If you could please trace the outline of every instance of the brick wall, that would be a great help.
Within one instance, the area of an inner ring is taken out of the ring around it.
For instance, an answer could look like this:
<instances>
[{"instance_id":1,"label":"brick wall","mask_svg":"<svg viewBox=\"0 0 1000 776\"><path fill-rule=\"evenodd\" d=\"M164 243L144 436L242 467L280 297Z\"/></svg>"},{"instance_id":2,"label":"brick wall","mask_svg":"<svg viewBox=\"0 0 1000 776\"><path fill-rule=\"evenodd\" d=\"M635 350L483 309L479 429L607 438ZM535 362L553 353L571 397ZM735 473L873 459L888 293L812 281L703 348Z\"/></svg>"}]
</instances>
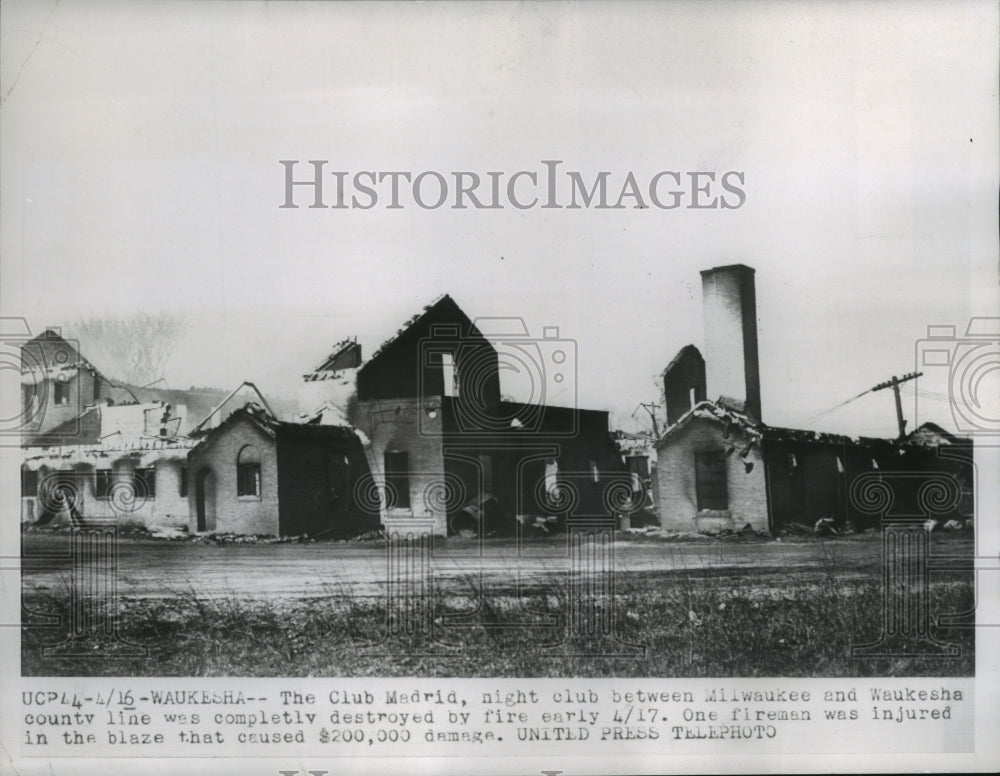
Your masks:
<instances>
[{"instance_id":1,"label":"brick wall","mask_svg":"<svg viewBox=\"0 0 1000 776\"><path fill-rule=\"evenodd\" d=\"M696 403L706 399L706 379L705 362L699 351L693 345L683 347L671 365L663 372L664 401L668 425L672 425ZM692 390L694 395L692 400Z\"/></svg>"},{"instance_id":2,"label":"brick wall","mask_svg":"<svg viewBox=\"0 0 1000 776\"><path fill-rule=\"evenodd\" d=\"M38 426L33 431L40 434L78 418L86 405L94 404L95 376L85 369L65 372L66 404L56 404L55 378L46 378L44 390L40 392L38 398L42 403L38 414L32 417L38 421ZM65 443L72 444L74 435L72 427L62 430L66 436Z\"/></svg>"},{"instance_id":3,"label":"brick wall","mask_svg":"<svg viewBox=\"0 0 1000 776\"><path fill-rule=\"evenodd\" d=\"M739 453L748 441L732 429L728 440L722 438L722 427L712 421L695 419L668 438L667 442L658 449L657 478L661 524L665 529L690 532L723 528L742 529L747 522L757 531L768 531L767 495L764 463L756 447L746 459L754 464L752 472L747 473ZM695 454L699 452L724 451L731 445L735 445L736 451L726 458L729 505L728 516L698 517L695 471Z\"/></svg>"},{"instance_id":4,"label":"brick wall","mask_svg":"<svg viewBox=\"0 0 1000 776\"><path fill-rule=\"evenodd\" d=\"M206 442L204 446L193 450L189 458L188 480L189 530L197 531L197 506L198 474L205 467L210 468L214 480L208 494L214 504L215 526L210 524L205 527L218 533L232 533L248 535L279 535L279 525L277 460L274 441L248 420L241 418ZM255 445L260 455L261 469L261 497L237 496L237 458L240 450L247 444Z\"/></svg>"},{"instance_id":5,"label":"brick wall","mask_svg":"<svg viewBox=\"0 0 1000 776\"><path fill-rule=\"evenodd\" d=\"M165 461L157 462L155 466L156 482L155 509L156 513L155 524L165 526L179 528L188 524L188 497L180 495L181 477L182 468L187 464L186 459L182 461ZM152 527L149 522L146 527Z\"/></svg>"},{"instance_id":6,"label":"brick wall","mask_svg":"<svg viewBox=\"0 0 1000 776\"><path fill-rule=\"evenodd\" d=\"M149 464L155 470L155 493L151 495L137 488L135 499L97 498L97 469L111 469L114 483L125 486L132 481L137 463L131 458L107 459L106 463L79 465L71 471L56 471L43 468L38 474L39 484L51 476L67 477L73 482L78 495L77 508L82 518L109 519L115 516L121 526L140 525L147 528L164 527L178 528L188 524L188 500L179 493L181 470L184 461L175 458L160 460ZM42 507L37 497L22 497L22 521L36 522L42 515Z\"/></svg>"},{"instance_id":7,"label":"brick wall","mask_svg":"<svg viewBox=\"0 0 1000 776\"><path fill-rule=\"evenodd\" d=\"M358 397L365 401L390 399L394 397L429 398L446 394L440 354L447 351L453 355L461 391L474 391L478 403L487 405L500 400L500 381L496 350L452 299L446 296L424 312L394 339L386 344L359 370L357 378Z\"/></svg>"},{"instance_id":8,"label":"brick wall","mask_svg":"<svg viewBox=\"0 0 1000 776\"><path fill-rule=\"evenodd\" d=\"M748 412L759 420L761 409L754 270L744 265L732 265L702 271L705 340L706 396L712 400L725 396L745 402Z\"/></svg>"},{"instance_id":9,"label":"brick wall","mask_svg":"<svg viewBox=\"0 0 1000 776\"><path fill-rule=\"evenodd\" d=\"M376 480L381 483L385 477L384 456L387 451L407 452L409 465L409 508L381 509L380 516L384 522L386 517L428 517L434 520L434 534L447 535L447 517L444 511L434 509L427 498L431 489L444 483L444 459L442 450L441 406L432 399L422 401L418 399L365 400L359 403L358 422L361 429L371 440L365 451L370 469ZM436 417L429 416L432 410Z\"/></svg>"}]
</instances>

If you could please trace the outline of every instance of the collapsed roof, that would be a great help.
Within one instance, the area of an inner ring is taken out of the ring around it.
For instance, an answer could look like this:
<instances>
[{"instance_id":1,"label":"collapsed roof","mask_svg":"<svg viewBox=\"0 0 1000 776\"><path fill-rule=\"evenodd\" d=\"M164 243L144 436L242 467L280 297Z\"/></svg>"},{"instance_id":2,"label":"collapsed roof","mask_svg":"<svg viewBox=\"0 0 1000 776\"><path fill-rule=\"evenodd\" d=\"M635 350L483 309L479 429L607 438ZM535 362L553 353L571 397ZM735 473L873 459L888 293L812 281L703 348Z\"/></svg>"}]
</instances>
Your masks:
<instances>
[{"instance_id":1,"label":"collapsed roof","mask_svg":"<svg viewBox=\"0 0 1000 776\"><path fill-rule=\"evenodd\" d=\"M160 439L156 438L122 439L115 435L96 444L53 447L24 448L23 466L29 470L37 470L43 467L54 469L64 469L80 464L97 466L101 464L108 466L118 461L130 459L139 467L149 466L158 461L186 459L188 452L196 445L196 440L185 438Z\"/></svg>"},{"instance_id":2,"label":"collapsed roof","mask_svg":"<svg viewBox=\"0 0 1000 776\"><path fill-rule=\"evenodd\" d=\"M730 430L736 430L752 442L786 442L824 444L841 446L846 445L875 448L883 448L905 446L932 446L936 444L962 444L968 441L953 435L933 423L925 423L901 441L873 437L857 436L853 437L839 434L766 425L753 419L737 402L721 399L716 401L704 401L697 404L663 433L656 445L658 449L665 445L680 430L696 419L709 420L723 425L727 435ZM934 442L935 437L944 441Z\"/></svg>"}]
</instances>

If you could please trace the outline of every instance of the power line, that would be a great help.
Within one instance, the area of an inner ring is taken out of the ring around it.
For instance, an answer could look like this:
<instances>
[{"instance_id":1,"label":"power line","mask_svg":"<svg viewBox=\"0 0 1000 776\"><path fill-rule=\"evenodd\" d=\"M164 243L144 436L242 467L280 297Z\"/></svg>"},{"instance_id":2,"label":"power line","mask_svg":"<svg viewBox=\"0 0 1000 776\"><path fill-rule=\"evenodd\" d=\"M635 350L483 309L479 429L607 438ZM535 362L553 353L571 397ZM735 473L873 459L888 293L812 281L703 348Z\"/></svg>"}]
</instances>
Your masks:
<instances>
[{"instance_id":1,"label":"power line","mask_svg":"<svg viewBox=\"0 0 1000 776\"><path fill-rule=\"evenodd\" d=\"M947 394L913 387L908 386L901 386L901 390L911 395L927 398L934 400L947 402L951 402L951 396Z\"/></svg>"},{"instance_id":2,"label":"power line","mask_svg":"<svg viewBox=\"0 0 1000 776\"><path fill-rule=\"evenodd\" d=\"M914 385L903 385L904 382L922 375L922 373L911 373L900 378L895 378L863 391L828 408L805 417L801 422L805 424L822 418L875 391L892 386L894 380L898 380L898 384L901 390L905 391L909 394L943 402L951 402L950 395L918 388Z\"/></svg>"},{"instance_id":3,"label":"power line","mask_svg":"<svg viewBox=\"0 0 1000 776\"><path fill-rule=\"evenodd\" d=\"M805 417L802 422L804 423L819 419L861 398L871 392L873 389L866 389L866 390L835 405L812 415Z\"/></svg>"}]
</instances>

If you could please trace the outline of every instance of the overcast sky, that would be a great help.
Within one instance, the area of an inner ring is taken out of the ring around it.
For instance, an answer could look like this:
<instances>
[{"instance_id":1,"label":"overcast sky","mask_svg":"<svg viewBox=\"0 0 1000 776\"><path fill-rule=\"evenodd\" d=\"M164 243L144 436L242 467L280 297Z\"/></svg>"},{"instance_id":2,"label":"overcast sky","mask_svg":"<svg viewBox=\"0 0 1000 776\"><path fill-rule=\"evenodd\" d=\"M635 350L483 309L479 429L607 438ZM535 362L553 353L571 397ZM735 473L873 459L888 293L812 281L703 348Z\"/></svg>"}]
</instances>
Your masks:
<instances>
[{"instance_id":1,"label":"overcast sky","mask_svg":"<svg viewBox=\"0 0 1000 776\"><path fill-rule=\"evenodd\" d=\"M756 267L764 417L768 423L868 434L896 433L891 393L879 392L818 420L815 414L891 376L913 370L915 347L929 324L965 324L971 314L997 314L997 25L995 3L830 3L442 4L10 2L0 10L0 169L2 192L2 314L27 316L35 330L84 316L141 309L181 311L189 325L165 375L175 387L255 380L265 391L288 393L342 336L357 335L368 355L424 304L448 291L470 316L521 316L534 334L553 324L578 344L578 402L627 417L639 401L656 399L655 377L683 344L703 344L699 269L738 261ZM284 159L329 159L327 170L537 172L552 158L587 178L608 170L614 199L629 171L642 183L661 171L742 171L746 201L740 209L419 209L284 209ZM918 418L951 426L944 373L922 379Z\"/></svg>"}]
</instances>

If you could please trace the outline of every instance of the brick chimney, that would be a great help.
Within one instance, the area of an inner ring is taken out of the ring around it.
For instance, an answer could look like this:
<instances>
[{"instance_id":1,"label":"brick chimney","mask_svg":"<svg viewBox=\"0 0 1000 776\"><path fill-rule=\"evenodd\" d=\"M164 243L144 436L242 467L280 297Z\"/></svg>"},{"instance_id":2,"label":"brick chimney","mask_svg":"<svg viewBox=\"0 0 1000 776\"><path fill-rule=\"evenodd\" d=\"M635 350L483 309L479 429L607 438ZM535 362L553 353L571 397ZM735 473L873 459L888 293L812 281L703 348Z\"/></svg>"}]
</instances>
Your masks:
<instances>
[{"instance_id":1,"label":"brick chimney","mask_svg":"<svg viewBox=\"0 0 1000 776\"><path fill-rule=\"evenodd\" d=\"M747 412L757 420L761 421L761 409L754 269L743 264L734 264L701 271L703 290L703 310L705 334L706 394L711 399L722 397L741 403Z\"/></svg>"}]
</instances>

